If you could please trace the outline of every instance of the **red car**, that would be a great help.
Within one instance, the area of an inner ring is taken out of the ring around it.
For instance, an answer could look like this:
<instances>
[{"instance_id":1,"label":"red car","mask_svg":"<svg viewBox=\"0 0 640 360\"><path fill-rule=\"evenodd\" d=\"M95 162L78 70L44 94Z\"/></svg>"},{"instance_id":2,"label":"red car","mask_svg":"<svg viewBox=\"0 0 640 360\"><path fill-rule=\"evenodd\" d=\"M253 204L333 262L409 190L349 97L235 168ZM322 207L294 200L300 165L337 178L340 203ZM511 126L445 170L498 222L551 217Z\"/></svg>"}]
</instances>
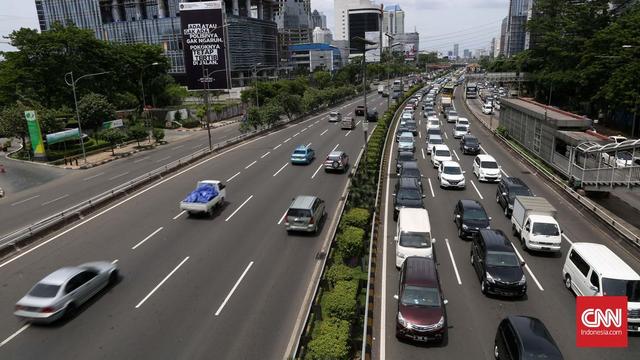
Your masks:
<instances>
[{"instance_id":1,"label":"red car","mask_svg":"<svg viewBox=\"0 0 640 360\"><path fill-rule=\"evenodd\" d=\"M396 338L401 339L406 339L421 342L443 342L447 333L447 318L445 306L448 302L443 298L436 266L432 257L407 257L401 269L398 300L396 328Z\"/></svg>"}]
</instances>

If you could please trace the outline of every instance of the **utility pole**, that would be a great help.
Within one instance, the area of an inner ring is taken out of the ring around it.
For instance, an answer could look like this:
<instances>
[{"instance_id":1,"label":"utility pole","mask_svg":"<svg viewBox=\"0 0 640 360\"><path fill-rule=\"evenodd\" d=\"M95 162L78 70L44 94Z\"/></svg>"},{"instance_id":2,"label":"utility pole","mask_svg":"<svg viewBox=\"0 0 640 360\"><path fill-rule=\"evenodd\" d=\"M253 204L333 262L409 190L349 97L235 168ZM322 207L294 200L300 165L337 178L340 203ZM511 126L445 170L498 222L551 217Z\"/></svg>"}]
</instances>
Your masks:
<instances>
[{"instance_id":1,"label":"utility pole","mask_svg":"<svg viewBox=\"0 0 640 360\"><path fill-rule=\"evenodd\" d=\"M202 68L203 74L202 81L204 84L205 89L204 92L205 109L207 122L208 139L209 147L210 151L212 151L212 141L210 127L210 119L209 96L209 83L211 79L207 68L206 70L203 64Z\"/></svg>"}]
</instances>

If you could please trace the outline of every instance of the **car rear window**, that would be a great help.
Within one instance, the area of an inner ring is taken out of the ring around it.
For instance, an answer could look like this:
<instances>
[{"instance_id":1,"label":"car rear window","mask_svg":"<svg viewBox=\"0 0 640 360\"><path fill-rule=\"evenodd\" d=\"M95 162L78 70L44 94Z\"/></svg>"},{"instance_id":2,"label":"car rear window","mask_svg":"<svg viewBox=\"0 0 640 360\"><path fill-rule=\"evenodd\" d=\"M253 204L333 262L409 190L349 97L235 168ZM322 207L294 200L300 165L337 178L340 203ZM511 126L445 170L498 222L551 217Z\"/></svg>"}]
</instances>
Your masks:
<instances>
[{"instance_id":1,"label":"car rear window","mask_svg":"<svg viewBox=\"0 0 640 360\"><path fill-rule=\"evenodd\" d=\"M58 292L60 287L61 286L57 285L38 283L29 293L30 296L42 298L53 298Z\"/></svg>"},{"instance_id":2,"label":"car rear window","mask_svg":"<svg viewBox=\"0 0 640 360\"><path fill-rule=\"evenodd\" d=\"M295 217L300 218L310 218L311 214L310 210L306 209L296 209L290 208L287 213L287 216Z\"/></svg>"},{"instance_id":3,"label":"car rear window","mask_svg":"<svg viewBox=\"0 0 640 360\"><path fill-rule=\"evenodd\" d=\"M306 150L296 150L295 149L294 154L299 155L304 155L306 154Z\"/></svg>"},{"instance_id":4,"label":"car rear window","mask_svg":"<svg viewBox=\"0 0 640 360\"><path fill-rule=\"evenodd\" d=\"M436 150L435 153L436 156L449 157L451 156L451 154L449 150Z\"/></svg>"},{"instance_id":5,"label":"car rear window","mask_svg":"<svg viewBox=\"0 0 640 360\"><path fill-rule=\"evenodd\" d=\"M399 242L400 246L404 247L417 248L431 248L430 236L429 234L419 233L414 233L408 232L406 233L401 233L400 235Z\"/></svg>"},{"instance_id":6,"label":"car rear window","mask_svg":"<svg viewBox=\"0 0 640 360\"><path fill-rule=\"evenodd\" d=\"M401 303L405 306L416 306L437 307L441 307L440 295L437 289L433 288L414 286L406 286L401 297Z\"/></svg>"},{"instance_id":7,"label":"car rear window","mask_svg":"<svg viewBox=\"0 0 640 360\"><path fill-rule=\"evenodd\" d=\"M497 169L498 167L497 163L492 161L482 161L481 163L481 167L484 168L493 169Z\"/></svg>"}]
</instances>

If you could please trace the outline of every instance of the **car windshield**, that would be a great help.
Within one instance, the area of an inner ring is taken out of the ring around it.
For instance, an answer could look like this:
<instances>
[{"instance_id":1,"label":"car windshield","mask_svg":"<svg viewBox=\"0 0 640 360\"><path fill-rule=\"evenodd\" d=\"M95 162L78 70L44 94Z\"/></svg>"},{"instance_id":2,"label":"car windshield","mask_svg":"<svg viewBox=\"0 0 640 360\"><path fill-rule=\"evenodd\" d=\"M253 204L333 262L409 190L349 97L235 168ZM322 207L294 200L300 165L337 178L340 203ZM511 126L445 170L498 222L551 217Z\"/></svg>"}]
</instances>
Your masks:
<instances>
[{"instance_id":1,"label":"car windshield","mask_svg":"<svg viewBox=\"0 0 640 360\"><path fill-rule=\"evenodd\" d=\"M422 198L421 194L420 193L417 189L400 189L397 195L398 200L399 199L406 200L418 200Z\"/></svg>"},{"instance_id":2,"label":"car windshield","mask_svg":"<svg viewBox=\"0 0 640 360\"><path fill-rule=\"evenodd\" d=\"M428 116L437 116L436 112L434 111L430 111L426 114L428 114Z\"/></svg>"},{"instance_id":3,"label":"car windshield","mask_svg":"<svg viewBox=\"0 0 640 360\"><path fill-rule=\"evenodd\" d=\"M306 150L295 150L293 154L296 155L304 155L306 154Z\"/></svg>"},{"instance_id":4,"label":"car windshield","mask_svg":"<svg viewBox=\"0 0 640 360\"><path fill-rule=\"evenodd\" d=\"M466 220L487 220L487 216L485 211L481 208L471 208L469 209L465 209L464 212L464 216Z\"/></svg>"},{"instance_id":5,"label":"car windshield","mask_svg":"<svg viewBox=\"0 0 640 360\"><path fill-rule=\"evenodd\" d=\"M330 155L328 156L328 160L340 160L341 158L342 157L338 154L334 155Z\"/></svg>"},{"instance_id":6,"label":"car windshield","mask_svg":"<svg viewBox=\"0 0 640 360\"><path fill-rule=\"evenodd\" d=\"M465 144L470 145L474 145L478 143L477 139L476 138L468 137L464 139Z\"/></svg>"},{"instance_id":7,"label":"car windshield","mask_svg":"<svg viewBox=\"0 0 640 360\"><path fill-rule=\"evenodd\" d=\"M406 124L409 127L416 127L417 125L415 121L407 121Z\"/></svg>"},{"instance_id":8,"label":"car windshield","mask_svg":"<svg viewBox=\"0 0 640 360\"><path fill-rule=\"evenodd\" d=\"M533 196L533 195L529 188L518 186L519 187L514 187L511 189L510 196L511 198L515 198L515 196Z\"/></svg>"},{"instance_id":9,"label":"car windshield","mask_svg":"<svg viewBox=\"0 0 640 360\"><path fill-rule=\"evenodd\" d=\"M307 217L311 217L311 213L310 210L304 209L296 209L290 208L287 213L287 216L292 217L300 218Z\"/></svg>"},{"instance_id":10,"label":"car windshield","mask_svg":"<svg viewBox=\"0 0 640 360\"><path fill-rule=\"evenodd\" d=\"M414 161L413 155L409 154L400 154L398 157L398 161L402 162L403 161Z\"/></svg>"},{"instance_id":11,"label":"car windshield","mask_svg":"<svg viewBox=\"0 0 640 360\"><path fill-rule=\"evenodd\" d=\"M509 267L520 266L520 263L518 259L515 254L510 252L506 252L488 251L486 255L486 265L488 266L505 267Z\"/></svg>"},{"instance_id":12,"label":"car windshield","mask_svg":"<svg viewBox=\"0 0 640 360\"><path fill-rule=\"evenodd\" d=\"M603 295L608 296L627 296L629 302L640 302L640 280L629 280L619 279L603 278L602 281L603 291Z\"/></svg>"},{"instance_id":13,"label":"car windshield","mask_svg":"<svg viewBox=\"0 0 640 360\"><path fill-rule=\"evenodd\" d=\"M444 173L447 174L454 175L458 175L462 174L462 171L460 167L456 166L445 166L443 170Z\"/></svg>"},{"instance_id":14,"label":"car windshield","mask_svg":"<svg viewBox=\"0 0 640 360\"><path fill-rule=\"evenodd\" d=\"M458 116L457 112L453 111L450 111L449 114L449 116Z\"/></svg>"},{"instance_id":15,"label":"car windshield","mask_svg":"<svg viewBox=\"0 0 640 360\"><path fill-rule=\"evenodd\" d=\"M399 240L399 245L403 247L418 248L431 248L430 233L417 233L407 232L405 233L401 233Z\"/></svg>"},{"instance_id":16,"label":"car windshield","mask_svg":"<svg viewBox=\"0 0 640 360\"><path fill-rule=\"evenodd\" d=\"M481 164L481 168L490 169L498 169L498 166L496 162L490 161L482 161Z\"/></svg>"},{"instance_id":17,"label":"car windshield","mask_svg":"<svg viewBox=\"0 0 640 360\"><path fill-rule=\"evenodd\" d=\"M437 125L435 126L439 125L439 121L437 120L430 120L429 123L431 125Z\"/></svg>"},{"instance_id":18,"label":"car windshield","mask_svg":"<svg viewBox=\"0 0 640 360\"><path fill-rule=\"evenodd\" d=\"M406 286L403 292L401 297L401 301L402 305L407 306L414 306L437 307L441 306L439 291L435 288L422 287L416 286Z\"/></svg>"},{"instance_id":19,"label":"car windshield","mask_svg":"<svg viewBox=\"0 0 640 360\"><path fill-rule=\"evenodd\" d=\"M58 285L47 284L41 283L37 283L33 288L28 295L30 296L42 298L53 298L58 293L60 286Z\"/></svg>"},{"instance_id":20,"label":"car windshield","mask_svg":"<svg viewBox=\"0 0 640 360\"><path fill-rule=\"evenodd\" d=\"M399 142L413 142L413 138L412 136L408 137L410 136L402 136L399 138Z\"/></svg>"},{"instance_id":21,"label":"car windshield","mask_svg":"<svg viewBox=\"0 0 640 360\"><path fill-rule=\"evenodd\" d=\"M435 153L436 156L443 157L450 157L451 155L449 150L436 150Z\"/></svg>"},{"instance_id":22,"label":"car windshield","mask_svg":"<svg viewBox=\"0 0 640 360\"><path fill-rule=\"evenodd\" d=\"M456 126L455 130L458 131L467 131L467 127L465 126Z\"/></svg>"},{"instance_id":23,"label":"car windshield","mask_svg":"<svg viewBox=\"0 0 640 360\"><path fill-rule=\"evenodd\" d=\"M532 231L534 235L553 236L559 236L560 234L559 230L557 225L552 223L535 223L534 222Z\"/></svg>"},{"instance_id":24,"label":"car windshield","mask_svg":"<svg viewBox=\"0 0 640 360\"><path fill-rule=\"evenodd\" d=\"M618 159L623 160L632 160L632 155L630 153L626 152L618 152L617 155Z\"/></svg>"},{"instance_id":25,"label":"car windshield","mask_svg":"<svg viewBox=\"0 0 640 360\"><path fill-rule=\"evenodd\" d=\"M439 144L443 144L443 142L442 138L432 138L429 140L429 144L434 144L432 145Z\"/></svg>"}]
</instances>

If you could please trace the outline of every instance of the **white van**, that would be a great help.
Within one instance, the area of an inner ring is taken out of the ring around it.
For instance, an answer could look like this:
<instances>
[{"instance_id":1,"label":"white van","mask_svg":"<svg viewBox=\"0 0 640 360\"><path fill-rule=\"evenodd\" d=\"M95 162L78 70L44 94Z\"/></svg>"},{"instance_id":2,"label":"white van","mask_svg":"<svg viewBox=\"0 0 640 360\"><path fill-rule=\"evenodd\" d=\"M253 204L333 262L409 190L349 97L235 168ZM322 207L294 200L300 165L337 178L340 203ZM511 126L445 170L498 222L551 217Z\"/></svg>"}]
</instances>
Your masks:
<instances>
[{"instance_id":1,"label":"white van","mask_svg":"<svg viewBox=\"0 0 640 360\"><path fill-rule=\"evenodd\" d=\"M566 258L562 271L565 286L579 296L628 296L628 332L640 332L640 276L611 250L604 245L593 243L574 243L571 247Z\"/></svg>"},{"instance_id":2,"label":"white van","mask_svg":"<svg viewBox=\"0 0 640 360\"><path fill-rule=\"evenodd\" d=\"M432 243L436 241L431 238L431 234L430 223L427 210L420 208L400 208L398 217L396 235L394 239L396 243L396 267L400 268L407 257L412 256L433 257L433 250Z\"/></svg>"}]
</instances>

